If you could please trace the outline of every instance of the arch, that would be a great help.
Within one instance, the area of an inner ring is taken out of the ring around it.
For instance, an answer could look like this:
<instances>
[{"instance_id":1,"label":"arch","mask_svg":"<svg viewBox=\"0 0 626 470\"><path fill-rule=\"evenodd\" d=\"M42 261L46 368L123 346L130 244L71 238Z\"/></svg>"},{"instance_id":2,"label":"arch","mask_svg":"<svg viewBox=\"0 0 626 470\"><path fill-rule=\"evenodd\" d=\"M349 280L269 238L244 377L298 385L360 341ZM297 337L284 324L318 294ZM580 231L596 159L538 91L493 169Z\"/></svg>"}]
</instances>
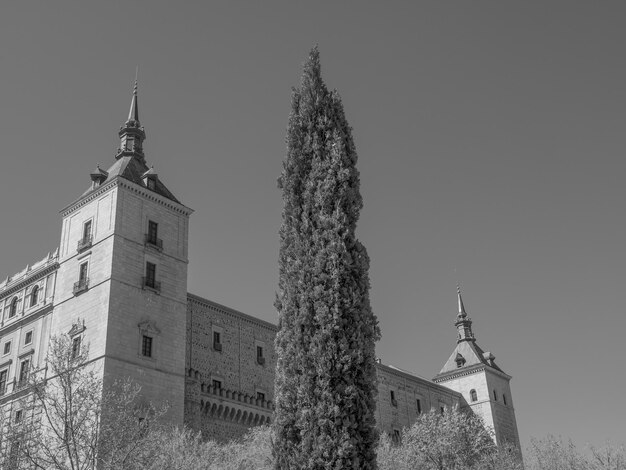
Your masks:
<instances>
[{"instance_id":1,"label":"arch","mask_svg":"<svg viewBox=\"0 0 626 470\"><path fill-rule=\"evenodd\" d=\"M472 402L476 402L477 400L477 393L475 389L471 389L473 390L470 390L470 398Z\"/></svg>"},{"instance_id":2,"label":"arch","mask_svg":"<svg viewBox=\"0 0 626 470\"><path fill-rule=\"evenodd\" d=\"M31 294L31 298L30 305L33 306L37 304L38 303L39 291L40 290L39 285L35 285L32 290Z\"/></svg>"},{"instance_id":3,"label":"arch","mask_svg":"<svg viewBox=\"0 0 626 470\"><path fill-rule=\"evenodd\" d=\"M16 297L14 297L11 302L10 304L9 313L9 318L11 318L16 315L17 311L18 298Z\"/></svg>"},{"instance_id":4,"label":"arch","mask_svg":"<svg viewBox=\"0 0 626 470\"><path fill-rule=\"evenodd\" d=\"M244 424L246 424L248 417L248 412L246 411L244 411L241 418L240 422Z\"/></svg>"}]
</instances>

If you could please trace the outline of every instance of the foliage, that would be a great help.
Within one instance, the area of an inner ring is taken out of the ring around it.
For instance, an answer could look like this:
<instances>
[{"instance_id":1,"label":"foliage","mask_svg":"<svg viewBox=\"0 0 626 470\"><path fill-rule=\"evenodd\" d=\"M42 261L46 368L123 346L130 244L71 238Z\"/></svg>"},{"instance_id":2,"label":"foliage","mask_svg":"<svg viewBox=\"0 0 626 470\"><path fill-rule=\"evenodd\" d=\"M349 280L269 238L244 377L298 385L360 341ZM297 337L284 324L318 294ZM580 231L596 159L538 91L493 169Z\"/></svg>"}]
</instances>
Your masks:
<instances>
[{"instance_id":1,"label":"foliage","mask_svg":"<svg viewBox=\"0 0 626 470\"><path fill-rule=\"evenodd\" d=\"M480 470L522 470L519 453L514 447L497 448L491 438L491 432L485 428L482 420L476 415L453 408L440 413L433 410L420 416L412 426L403 430L401 442L393 444L388 436L381 438L378 448L378 461L380 470L407 470L411 469L426 470L434 469L439 470L469 469Z\"/></svg>"},{"instance_id":2,"label":"foliage","mask_svg":"<svg viewBox=\"0 0 626 470\"><path fill-rule=\"evenodd\" d=\"M31 373L23 388L24 394L17 407L22 410L18 418L12 413L7 427L8 445L5 466L19 468L89 470L97 468L106 469L126 468L141 456L141 444L145 437L148 424L164 413L166 409L156 409L148 404L138 407L139 386L129 381L117 383L107 389L103 388L101 371L88 360L88 348L86 344L81 347L66 335L51 338L45 369Z\"/></svg>"},{"instance_id":3,"label":"foliage","mask_svg":"<svg viewBox=\"0 0 626 470\"><path fill-rule=\"evenodd\" d=\"M335 91L329 92L321 78L319 54L315 47L306 61L300 87L293 90L287 137L287 154L279 180L283 201L282 225L280 230L279 289L276 302L280 327L275 343L278 357L276 374L275 453L277 469L355 468L376 469L375 452L377 437L374 414L376 387L374 344L380 335L378 325L369 303L369 260L365 248L354 235L362 204L359 188L359 175L356 168L357 154L340 98Z\"/></svg>"},{"instance_id":4,"label":"foliage","mask_svg":"<svg viewBox=\"0 0 626 470\"><path fill-rule=\"evenodd\" d=\"M271 439L271 429L266 426L254 427L241 439L223 443L217 443L213 441L203 441L199 433L195 433L189 430L169 429L161 429L155 432L151 433L150 458L146 459L146 463L132 467L132 470L158 470L165 469L198 470L270 470L272 466Z\"/></svg>"},{"instance_id":5,"label":"foliage","mask_svg":"<svg viewBox=\"0 0 626 470\"><path fill-rule=\"evenodd\" d=\"M404 431L402 438L405 457L410 468L416 468L449 470L470 468L480 461L483 456L494 451L495 447L490 433L485 427L481 418L475 414L461 411L456 407L451 409L445 407L443 413L432 411L420 415L414 425Z\"/></svg>"},{"instance_id":6,"label":"foliage","mask_svg":"<svg viewBox=\"0 0 626 470\"><path fill-rule=\"evenodd\" d=\"M549 436L540 440L535 439L531 440L530 458L527 468L534 470L626 470L626 452L623 446L617 447L609 443L601 449L591 447L587 453L581 453L571 441L565 442L561 439L553 436Z\"/></svg>"}]
</instances>

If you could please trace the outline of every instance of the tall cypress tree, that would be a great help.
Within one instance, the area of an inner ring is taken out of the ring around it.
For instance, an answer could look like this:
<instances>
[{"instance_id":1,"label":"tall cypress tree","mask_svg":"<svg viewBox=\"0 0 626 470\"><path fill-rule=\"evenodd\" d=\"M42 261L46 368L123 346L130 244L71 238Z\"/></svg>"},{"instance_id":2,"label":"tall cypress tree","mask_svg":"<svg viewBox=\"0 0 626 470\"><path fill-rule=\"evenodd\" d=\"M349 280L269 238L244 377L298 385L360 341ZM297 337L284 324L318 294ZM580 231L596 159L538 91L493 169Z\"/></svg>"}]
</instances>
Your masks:
<instances>
[{"instance_id":1,"label":"tall cypress tree","mask_svg":"<svg viewBox=\"0 0 626 470\"><path fill-rule=\"evenodd\" d=\"M276 469L376 469L375 451L378 435L375 425L376 372L375 367L375 343L380 336L377 320L371 309L369 299L369 258L363 245L356 239L355 230L362 204L359 188L359 174L356 168L357 154L340 98L336 91L329 92L322 80L318 50L314 47L305 63L300 87L293 90L287 137L287 152L279 182L283 200L282 226L280 230L279 287L276 304L279 314L279 330L275 343L278 356L276 376L275 445Z\"/></svg>"}]
</instances>

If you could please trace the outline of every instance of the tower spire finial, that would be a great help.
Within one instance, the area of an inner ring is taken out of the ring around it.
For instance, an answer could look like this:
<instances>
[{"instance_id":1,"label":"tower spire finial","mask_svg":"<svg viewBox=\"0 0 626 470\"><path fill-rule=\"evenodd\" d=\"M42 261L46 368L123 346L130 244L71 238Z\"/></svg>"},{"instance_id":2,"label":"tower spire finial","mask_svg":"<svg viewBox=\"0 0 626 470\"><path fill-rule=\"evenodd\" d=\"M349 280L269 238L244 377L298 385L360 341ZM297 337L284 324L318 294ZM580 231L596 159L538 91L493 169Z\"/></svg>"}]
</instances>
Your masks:
<instances>
[{"instance_id":1,"label":"tower spire finial","mask_svg":"<svg viewBox=\"0 0 626 470\"><path fill-rule=\"evenodd\" d=\"M117 159L128 156L132 156L136 158L140 161L145 164L145 159L143 151L143 142L146 137L145 132L139 121L138 98L137 94L138 84L138 67L137 67L128 119L120 129L119 133L120 139L120 147L117 152L116 157Z\"/></svg>"},{"instance_id":2,"label":"tower spire finial","mask_svg":"<svg viewBox=\"0 0 626 470\"><path fill-rule=\"evenodd\" d=\"M136 68L136 75L134 83L132 99L127 122L134 121L139 122L138 99L137 101L138 78L138 65Z\"/></svg>"},{"instance_id":3,"label":"tower spire finial","mask_svg":"<svg viewBox=\"0 0 626 470\"><path fill-rule=\"evenodd\" d=\"M467 316L462 298L461 291L459 283L457 283L457 288L458 308L458 317L463 317L463 318Z\"/></svg>"},{"instance_id":4,"label":"tower spire finial","mask_svg":"<svg viewBox=\"0 0 626 470\"><path fill-rule=\"evenodd\" d=\"M472 320L468 317L462 298L461 291L459 283L457 283L457 293L458 309L457 318L455 324L458 331L458 335L457 342L466 341L474 341L474 335L471 328Z\"/></svg>"}]
</instances>

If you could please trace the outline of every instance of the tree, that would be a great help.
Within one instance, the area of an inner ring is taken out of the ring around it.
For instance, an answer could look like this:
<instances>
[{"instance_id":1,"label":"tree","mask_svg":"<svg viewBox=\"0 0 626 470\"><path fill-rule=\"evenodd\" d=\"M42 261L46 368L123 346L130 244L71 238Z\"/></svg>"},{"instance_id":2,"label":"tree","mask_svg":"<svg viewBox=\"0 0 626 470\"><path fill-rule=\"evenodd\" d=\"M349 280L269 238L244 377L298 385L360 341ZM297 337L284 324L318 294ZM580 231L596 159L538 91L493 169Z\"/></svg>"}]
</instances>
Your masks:
<instances>
[{"instance_id":1,"label":"tree","mask_svg":"<svg viewBox=\"0 0 626 470\"><path fill-rule=\"evenodd\" d=\"M30 374L23 385L24 394L18 405L19 413L9 418L8 432L9 450L6 455L5 466L16 468L61 469L80 470L130 468L134 462L142 457L141 446L145 436L148 423L162 415L166 409L157 409L150 404L139 404L140 387L130 381L119 382L107 389L103 388L101 371L88 360L88 347L66 335L51 338L45 369Z\"/></svg>"},{"instance_id":2,"label":"tree","mask_svg":"<svg viewBox=\"0 0 626 470\"><path fill-rule=\"evenodd\" d=\"M419 416L418 420L411 427L404 430L402 438L402 450L407 468L413 468L433 470L447 470L475 468L487 457L496 452L496 447L491 437L491 433L485 427L481 418L475 414L462 411L456 407L451 409L447 408L441 413L432 410Z\"/></svg>"},{"instance_id":3,"label":"tree","mask_svg":"<svg viewBox=\"0 0 626 470\"><path fill-rule=\"evenodd\" d=\"M283 200L282 224L280 229L279 288L275 305L279 313L279 330L275 342L278 357L275 383L276 407L274 424L276 469L357 468L376 469L375 450L378 436L375 427L375 396L377 389L374 346L380 335L377 320L371 309L369 299L369 259L364 246L356 239L355 230L362 204L359 188L359 174L356 168L357 154L340 98L336 91L329 92L322 80L318 50L314 47L305 64L300 87L293 90L287 137L287 152L279 182Z\"/></svg>"},{"instance_id":4,"label":"tree","mask_svg":"<svg viewBox=\"0 0 626 470\"><path fill-rule=\"evenodd\" d=\"M534 470L626 470L626 452L623 446L616 446L608 443L602 448L589 447L587 453L581 453L571 440L565 441L551 435L541 439L531 439L531 454L530 463L527 468Z\"/></svg>"}]
</instances>

